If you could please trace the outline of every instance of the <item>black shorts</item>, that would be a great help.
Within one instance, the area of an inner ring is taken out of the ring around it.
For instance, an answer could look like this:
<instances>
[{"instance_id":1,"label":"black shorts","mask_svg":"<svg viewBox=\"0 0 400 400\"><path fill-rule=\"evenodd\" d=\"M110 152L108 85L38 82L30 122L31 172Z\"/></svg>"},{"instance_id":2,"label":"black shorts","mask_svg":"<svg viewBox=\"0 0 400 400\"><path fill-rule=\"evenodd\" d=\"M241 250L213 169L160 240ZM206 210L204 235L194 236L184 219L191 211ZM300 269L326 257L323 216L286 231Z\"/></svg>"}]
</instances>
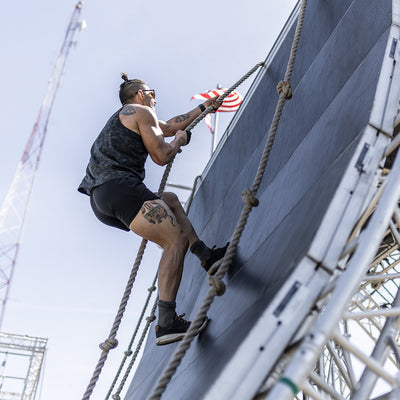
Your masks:
<instances>
[{"instance_id":1,"label":"black shorts","mask_svg":"<svg viewBox=\"0 0 400 400\"><path fill-rule=\"evenodd\" d=\"M105 224L111 226L127 231L130 231L129 226L140 210L145 201L159 199L159 197L148 189L141 181L133 177L123 177L114 179L92 189L90 199L90 203L94 213L99 220Z\"/></svg>"}]
</instances>

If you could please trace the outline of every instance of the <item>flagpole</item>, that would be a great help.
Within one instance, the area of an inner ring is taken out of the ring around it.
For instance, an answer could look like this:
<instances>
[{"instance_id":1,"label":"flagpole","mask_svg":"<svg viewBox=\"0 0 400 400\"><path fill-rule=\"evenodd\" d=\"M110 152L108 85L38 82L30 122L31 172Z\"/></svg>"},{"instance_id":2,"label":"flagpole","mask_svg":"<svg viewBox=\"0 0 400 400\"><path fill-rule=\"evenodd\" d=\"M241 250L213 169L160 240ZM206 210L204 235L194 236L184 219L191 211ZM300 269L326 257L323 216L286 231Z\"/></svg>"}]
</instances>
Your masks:
<instances>
[{"instance_id":1,"label":"flagpole","mask_svg":"<svg viewBox=\"0 0 400 400\"><path fill-rule=\"evenodd\" d=\"M218 119L219 115L218 112L215 112L214 116L213 133L212 143L211 154L212 155L216 148L217 144L217 137ZM222 87L222 85L221 84L217 84L217 89L221 89Z\"/></svg>"},{"instance_id":2,"label":"flagpole","mask_svg":"<svg viewBox=\"0 0 400 400\"><path fill-rule=\"evenodd\" d=\"M214 151L214 147L215 129L215 114L212 118L211 135L211 149L210 147L211 153L210 155L211 157ZM210 115L212 114L207 114Z\"/></svg>"},{"instance_id":3,"label":"flagpole","mask_svg":"<svg viewBox=\"0 0 400 400\"><path fill-rule=\"evenodd\" d=\"M212 154L215 150L217 145L217 135L218 119L219 115L217 112L214 114L214 118L213 135L212 152Z\"/></svg>"}]
</instances>

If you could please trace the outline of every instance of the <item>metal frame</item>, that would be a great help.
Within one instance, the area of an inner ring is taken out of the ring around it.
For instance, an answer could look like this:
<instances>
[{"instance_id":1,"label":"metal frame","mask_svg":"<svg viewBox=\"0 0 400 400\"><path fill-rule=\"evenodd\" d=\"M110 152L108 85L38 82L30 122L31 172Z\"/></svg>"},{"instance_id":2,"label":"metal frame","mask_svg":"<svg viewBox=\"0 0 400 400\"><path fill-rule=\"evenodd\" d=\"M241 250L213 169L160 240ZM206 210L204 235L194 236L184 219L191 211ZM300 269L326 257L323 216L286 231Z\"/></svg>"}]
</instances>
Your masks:
<instances>
[{"instance_id":1,"label":"metal frame","mask_svg":"<svg viewBox=\"0 0 400 400\"><path fill-rule=\"evenodd\" d=\"M332 284L333 290L323 312L306 335L282 376L270 391L266 398L276 400L293 398L293 387L301 388L305 394L314 398L329 399L328 393L320 383L314 381L314 389L310 385L308 378L314 374L315 363L331 340L338 344L342 349L360 361L364 369L359 382L346 382L347 393L339 393L342 397L357 400L369 399L373 390L376 386L378 378L384 379L390 388L389 392L379 398L399 398L399 377L400 359L398 347L400 291L392 279L399 278L396 267L399 262L398 248L400 244L399 224L400 176L400 157L397 157L388 176L377 181L381 188L372 187L368 202L363 208L365 217L361 217L349 240L344 252L335 260L335 254L328 252L325 258L328 262L330 268L336 268L346 260L346 269ZM376 99L367 130L376 130L382 138L392 136L393 124L399 105L400 72L397 64L400 58L398 45L393 55L391 51L400 36L399 15L399 1L394 1L393 6L393 21L376 95ZM339 328L340 321L354 321L374 345L371 356L350 340L347 332ZM399 141L397 137L386 146L392 151ZM376 169L377 177L382 171L382 163ZM343 370L336 374L344 378ZM382 156L388 156L389 152L385 151ZM315 393L315 386L320 390ZM391 311L385 308L392 307Z\"/></svg>"},{"instance_id":2,"label":"metal frame","mask_svg":"<svg viewBox=\"0 0 400 400\"><path fill-rule=\"evenodd\" d=\"M0 333L0 358L1 362L0 379L0 398L3 400L33 400L35 399L44 360L47 348L47 339L23 335L19 335L4 333Z\"/></svg>"},{"instance_id":3,"label":"metal frame","mask_svg":"<svg viewBox=\"0 0 400 400\"><path fill-rule=\"evenodd\" d=\"M368 281L386 279L392 283L394 276L364 277L365 273L380 263L382 275L394 270L399 261L395 251L400 245L400 211L398 204L400 197L400 156L395 162L388 175L383 177L383 159L399 142L398 137L392 141L393 125L399 106L400 89L399 44L393 53L393 44L400 38L399 1L393 0L393 20L370 118L358 147L309 250L276 298L264 313L205 396L209 400L216 398L238 400L257 398L272 400L299 398L328 399L367 399L364 391L370 392L376 383L376 375L387 381L391 389L384 398L398 398L399 373L391 371L389 366L399 369L399 358L394 333L397 329L398 305L394 300L395 308L389 311L378 308L375 297L384 295L365 290ZM377 346L371 358L349 340L349 319L354 321ZM367 369L362 378L362 391L358 385L353 362L357 357ZM381 289L393 294L394 288L384 284ZM387 242L389 229L394 240ZM292 346L288 349L282 348L290 342ZM297 394L296 387L303 392ZM385 261L388 256L392 263ZM390 362L384 364L388 356ZM363 158L359 164L361 153Z\"/></svg>"}]
</instances>

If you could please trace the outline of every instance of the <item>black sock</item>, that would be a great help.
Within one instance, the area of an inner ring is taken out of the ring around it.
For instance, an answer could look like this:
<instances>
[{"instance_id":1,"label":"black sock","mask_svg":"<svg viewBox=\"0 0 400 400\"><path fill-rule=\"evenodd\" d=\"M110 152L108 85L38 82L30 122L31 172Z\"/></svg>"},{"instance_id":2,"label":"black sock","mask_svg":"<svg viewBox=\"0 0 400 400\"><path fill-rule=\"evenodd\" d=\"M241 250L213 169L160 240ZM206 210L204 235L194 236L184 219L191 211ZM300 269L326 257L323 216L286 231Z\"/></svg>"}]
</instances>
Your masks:
<instances>
[{"instance_id":1,"label":"black sock","mask_svg":"<svg viewBox=\"0 0 400 400\"><path fill-rule=\"evenodd\" d=\"M211 249L206 246L203 241L198 240L190 247L190 251L200 259L200 261L204 261L208 259L211 255Z\"/></svg>"},{"instance_id":2,"label":"black sock","mask_svg":"<svg viewBox=\"0 0 400 400\"><path fill-rule=\"evenodd\" d=\"M158 300L158 306L159 312L158 325L163 327L164 328L171 328L173 325L175 316L176 302L172 302L168 301Z\"/></svg>"}]
</instances>

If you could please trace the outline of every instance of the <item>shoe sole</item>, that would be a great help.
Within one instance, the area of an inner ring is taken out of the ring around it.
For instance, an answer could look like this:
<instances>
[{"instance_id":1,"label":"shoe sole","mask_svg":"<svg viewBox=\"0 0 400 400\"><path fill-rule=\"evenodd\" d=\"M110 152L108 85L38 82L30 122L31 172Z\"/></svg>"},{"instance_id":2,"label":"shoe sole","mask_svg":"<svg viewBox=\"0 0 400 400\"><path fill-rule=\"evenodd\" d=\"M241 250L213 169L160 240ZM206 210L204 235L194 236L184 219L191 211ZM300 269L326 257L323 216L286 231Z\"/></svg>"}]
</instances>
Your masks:
<instances>
[{"instance_id":1,"label":"shoe sole","mask_svg":"<svg viewBox=\"0 0 400 400\"><path fill-rule=\"evenodd\" d=\"M171 334L163 335L162 337L156 338L156 345L159 346L165 345L176 342L182 340L185 335L185 333L175 333ZM204 331L208 324L209 320L206 316L202 324L199 328L196 334L196 335L200 335Z\"/></svg>"}]
</instances>

